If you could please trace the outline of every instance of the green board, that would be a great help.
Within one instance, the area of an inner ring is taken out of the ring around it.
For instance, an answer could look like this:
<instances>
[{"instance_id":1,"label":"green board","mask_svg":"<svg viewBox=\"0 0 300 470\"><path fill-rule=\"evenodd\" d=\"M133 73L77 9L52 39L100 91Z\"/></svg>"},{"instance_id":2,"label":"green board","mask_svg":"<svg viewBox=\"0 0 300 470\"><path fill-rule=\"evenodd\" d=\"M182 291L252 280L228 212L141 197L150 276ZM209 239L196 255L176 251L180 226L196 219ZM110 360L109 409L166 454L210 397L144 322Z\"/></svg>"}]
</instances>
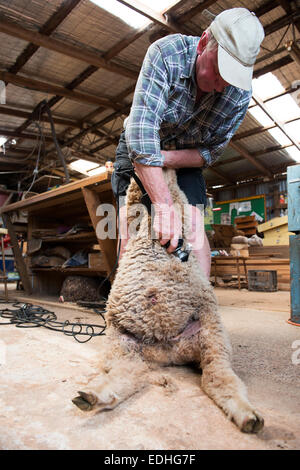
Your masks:
<instances>
[{"instance_id":1,"label":"green board","mask_svg":"<svg viewBox=\"0 0 300 470\"><path fill-rule=\"evenodd\" d=\"M245 198L219 202L214 202L212 214L208 215L205 219L205 230L212 230L211 223L218 224L228 224L234 225L234 219L237 217L252 215L255 215L259 223L266 221L265 194L260 196L255 196L251 198Z\"/></svg>"}]
</instances>

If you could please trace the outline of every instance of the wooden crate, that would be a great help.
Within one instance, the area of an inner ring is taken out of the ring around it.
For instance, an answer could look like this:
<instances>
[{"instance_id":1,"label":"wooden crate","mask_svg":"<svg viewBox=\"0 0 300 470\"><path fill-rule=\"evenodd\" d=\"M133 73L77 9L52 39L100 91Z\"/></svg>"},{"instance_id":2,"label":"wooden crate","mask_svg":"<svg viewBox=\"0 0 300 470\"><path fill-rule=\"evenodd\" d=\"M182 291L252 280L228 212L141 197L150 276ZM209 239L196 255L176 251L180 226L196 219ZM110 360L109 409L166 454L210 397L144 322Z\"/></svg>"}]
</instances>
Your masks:
<instances>
[{"instance_id":1,"label":"wooden crate","mask_svg":"<svg viewBox=\"0 0 300 470\"><path fill-rule=\"evenodd\" d=\"M241 230L246 234L244 235L250 236L256 234L256 228L258 224L257 219L256 221L255 216L245 216L241 217L236 217L234 221L237 230Z\"/></svg>"}]
</instances>

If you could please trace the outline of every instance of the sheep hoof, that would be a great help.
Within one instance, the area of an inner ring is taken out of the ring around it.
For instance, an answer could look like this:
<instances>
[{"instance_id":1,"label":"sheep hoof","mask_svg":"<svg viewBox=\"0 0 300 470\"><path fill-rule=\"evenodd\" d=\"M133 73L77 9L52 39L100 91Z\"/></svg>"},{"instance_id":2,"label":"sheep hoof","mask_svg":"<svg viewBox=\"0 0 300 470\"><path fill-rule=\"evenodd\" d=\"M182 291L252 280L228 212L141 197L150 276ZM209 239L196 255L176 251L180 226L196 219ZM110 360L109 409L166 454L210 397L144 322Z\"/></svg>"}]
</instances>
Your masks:
<instances>
[{"instance_id":1,"label":"sheep hoof","mask_svg":"<svg viewBox=\"0 0 300 470\"><path fill-rule=\"evenodd\" d=\"M97 402L97 398L94 394L90 393L87 393L79 391L79 396L75 397L72 401L75 405L83 411L89 411L93 409Z\"/></svg>"},{"instance_id":2,"label":"sheep hoof","mask_svg":"<svg viewBox=\"0 0 300 470\"><path fill-rule=\"evenodd\" d=\"M259 415L255 412L254 411L251 417L249 416L244 419L241 430L246 433L256 433L260 431L263 428L264 424L264 419Z\"/></svg>"},{"instance_id":3,"label":"sheep hoof","mask_svg":"<svg viewBox=\"0 0 300 470\"><path fill-rule=\"evenodd\" d=\"M83 411L89 411L97 409L97 411L110 410L114 408L118 404L119 400L118 396L114 393L108 390L104 390L97 394L91 392L89 393L79 391L79 396L75 397L72 402Z\"/></svg>"}]
</instances>

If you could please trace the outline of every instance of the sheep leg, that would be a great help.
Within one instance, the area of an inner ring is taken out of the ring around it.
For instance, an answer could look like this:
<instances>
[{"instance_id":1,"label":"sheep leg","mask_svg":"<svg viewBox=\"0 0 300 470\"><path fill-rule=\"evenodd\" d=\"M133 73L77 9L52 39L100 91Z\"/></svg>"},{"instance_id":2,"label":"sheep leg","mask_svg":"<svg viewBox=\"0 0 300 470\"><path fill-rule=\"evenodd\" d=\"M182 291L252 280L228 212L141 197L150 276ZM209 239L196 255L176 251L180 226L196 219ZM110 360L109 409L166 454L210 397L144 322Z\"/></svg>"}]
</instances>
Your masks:
<instances>
[{"instance_id":1,"label":"sheep leg","mask_svg":"<svg viewBox=\"0 0 300 470\"><path fill-rule=\"evenodd\" d=\"M233 420L240 429L244 432L252 433L261 430L264 424L264 420L248 401L246 388L244 384L241 380L233 371L230 364L230 345L226 346L227 339L219 321L211 315L205 315L201 316L202 329L199 336L200 342L201 366L203 372L201 384L204 391L225 413L229 418Z\"/></svg>"},{"instance_id":2,"label":"sheep leg","mask_svg":"<svg viewBox=\"0 0 300 470\"><path fill-rule=\"evenodd\" d=\"M105 365L105 367L97 377L90 382L88 391L79 391L78 394L72 401L75 405L83 411L87 411L96 410L96 411L111 410L134 394L143 389L148 383L148 379L147 374L149 366L134 355L126 357L126 356L116 358Z\"/></svg>"}]
</instances>

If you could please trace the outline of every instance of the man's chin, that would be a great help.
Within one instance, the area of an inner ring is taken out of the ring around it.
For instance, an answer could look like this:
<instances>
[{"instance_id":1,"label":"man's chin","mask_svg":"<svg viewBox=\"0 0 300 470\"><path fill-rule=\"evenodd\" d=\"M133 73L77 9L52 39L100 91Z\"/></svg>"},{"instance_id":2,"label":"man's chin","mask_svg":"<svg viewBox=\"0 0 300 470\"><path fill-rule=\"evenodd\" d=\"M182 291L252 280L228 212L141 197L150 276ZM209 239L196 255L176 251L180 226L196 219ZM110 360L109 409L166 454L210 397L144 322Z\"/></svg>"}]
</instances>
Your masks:
<instances>
[{"instance_id":1,"label":"man's chin","mask_svg":"<svg viewBox=\"0 0 300 470\"><path fill-rule=\"evenodd\" d=\"M203 85L200 87L200 91L204 93L209 93L215 90L213 89L215 88L213 88L208 85L207 86Z\"/></svg>"}]
</instances>

